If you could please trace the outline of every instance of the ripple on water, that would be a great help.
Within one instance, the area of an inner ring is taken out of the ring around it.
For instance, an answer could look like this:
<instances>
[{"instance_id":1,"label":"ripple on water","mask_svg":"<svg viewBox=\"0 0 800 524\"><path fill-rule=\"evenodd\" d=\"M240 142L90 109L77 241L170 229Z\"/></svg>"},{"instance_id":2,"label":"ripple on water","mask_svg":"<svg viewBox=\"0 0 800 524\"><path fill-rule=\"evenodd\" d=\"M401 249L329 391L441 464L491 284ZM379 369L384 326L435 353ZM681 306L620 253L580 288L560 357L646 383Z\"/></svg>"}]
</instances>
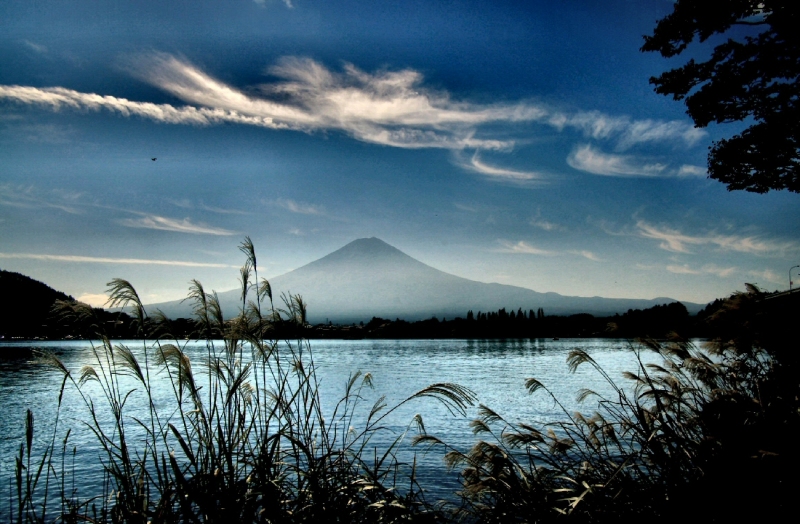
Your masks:
<instances>
[{"instance_id":1,"label":"ripple on water","mask_svg":"<svg viewBox=\"0 0 800 524\"><path fill-rule=\"evenodd\" d=\"M636 369L635 357L626 341L602 339L568 339L562 340L526 339L522 340L314 340L310 342L319 379L324 409L331 410L342 395L349 376L357 370L372 373L374 389L365 393L364 414L381 395L386 395L387 406L392 406L432 383L450 382L471 388L480 403L489 406L511 421L543 422L561 419L565 415L545 391L530 396L523 385L528 377L538 378L568 410L592 411L591 404L580 406L575 399L578 390L586 387L608 393L610 389L588 365L571 374L565 364L569 351L576 348L584 349L615 379L621 380L622 372ZM13 476L14 458L24 437L25 412L29 408L34 411L37 445L44 447L51 437L62 377L57 371L37 364L24 355L0 359L0 486L6 489ZM416 414L422 414L427 432L462 450L468 449L476 440L469 427L469 421L477 415L477 406L469 409L466 417L454 416L441 404L429 397L407 403L387 417L384 425L389 429L375 436L370 445L383 449L408 428ZM95 438L81 422L88 420L88 412L75 391L68 387L63 399L57 438L59 444L68 427L72 430L66 450L68 470L72 462L71 453L75 448L75 480L80 493L95 492L102 481L101 454ZM457 487L457 476L445 474L440 450L427 452L405 445L399 455L410 463L416 452L419 482L429 489L433 497L444 497ZM77 373L83 365L94 363L87 342L42 342L38 347L57 352L69 369ZM147 411L141 396L134 394L125 409L142 417ZM206 356L205 343L189 343L185 350L195 362ZM0 355L18 354L30 344L0 343ZM169 387L165 383L157 393L159 406L171 410ZM107 409L99 409L102 423L111 424L111 416ZM141 342L132 342L129 347L141 353ZM92 391L97 403L102 393L95 387ZM133 440L144 438L133 430ZM406 439L407 444L416 430L412 429Z\"/></svg>"}]
</instances>

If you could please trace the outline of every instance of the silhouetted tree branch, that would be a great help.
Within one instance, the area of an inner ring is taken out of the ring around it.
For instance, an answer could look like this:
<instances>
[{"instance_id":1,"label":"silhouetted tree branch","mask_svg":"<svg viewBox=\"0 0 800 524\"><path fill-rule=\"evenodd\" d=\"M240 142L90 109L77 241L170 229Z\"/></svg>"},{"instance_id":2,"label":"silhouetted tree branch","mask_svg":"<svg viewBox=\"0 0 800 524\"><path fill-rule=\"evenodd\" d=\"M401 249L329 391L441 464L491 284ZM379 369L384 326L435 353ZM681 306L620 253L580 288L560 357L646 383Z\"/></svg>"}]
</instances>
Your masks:
<instances>
[{"instance_id":1,"label":"silhouetted tree branch","mask_svg":"<svg viewBox=\"0 0 800 524\"><path fill-rule=\"evenodd\" d=\"M740 134L713 143L708 156L708 171L710 177L726 184L729 190L743 190L760 193L782 189L800 193L800 30L800 3L795 0L729 0L725 2L709 2L698 0L677 0L672 13L658 22L652 36L646 36L642 51L659 52L664 58L679 55L696 39L701 43L714 35L728 35L728 39L715 47L710 58L702 63L691 59L684 65L650 79L657 92L685 102L688 114L700 128L712 122L723 123L745 121L754 122ZM733 25L765 28L735 40L730 30Z\"/></svg>"}]
</instances>

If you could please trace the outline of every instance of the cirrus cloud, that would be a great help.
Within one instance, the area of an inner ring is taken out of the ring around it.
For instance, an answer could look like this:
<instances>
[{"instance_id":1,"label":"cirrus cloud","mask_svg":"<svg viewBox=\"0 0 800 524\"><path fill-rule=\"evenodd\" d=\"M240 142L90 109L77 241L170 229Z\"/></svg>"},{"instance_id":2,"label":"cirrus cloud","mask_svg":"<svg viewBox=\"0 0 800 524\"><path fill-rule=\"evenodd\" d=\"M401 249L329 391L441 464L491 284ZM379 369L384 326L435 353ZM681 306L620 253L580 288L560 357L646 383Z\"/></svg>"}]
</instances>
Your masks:
<instances>
[{"instance_id":1,"label":"cirrus cloud","mask_svg":"<svg viewBox=\"0 0 800 524\"><path fill-rule=\"evenodd\" d=\"M571 254L574 254L595 262L603 262L603 260L594 253L590 251L586 250L573 250L568 252Z\"/></svg>"},{"instance_id":2,"label":"cirrus cloud","mask_svg":"<svg viewBox=\"0 0 800 524\"><path fill-rule=\"evenodd\" d=\"M731 276L736 271L737 267L722 267L712 264L707 264L698 269L695 269L686 264L681 265L675 264L666 266L666 270L672 273L686 275L711 275L723 278Z\"/></svg>"},{"instance_id":3,"label":"cirrus cloud","mask_svg":"<svg viewBox=\"0 0 800 524\"><path fill-rule=\"evenodd\" d=\"M772 283L779 284L786 284L786 276L780 275L774 271L770 269L760 270L754 270L748 271L748 275L761 279L765 280Z\"/></svg>"},{"instance_id":4,"label":"cirrus cloud","mask_svg":"<svg viewBox=\"0 0 800 524\"><path fill-rule=\"evenodd\" d=\"M114 264L137 265L152 265L186 267L225 268L238 268L239 266L225 264L184 261L130 258L99 257L79 255L60 255L25 253L6 253L0 252L0 259L22 259L77 263L95 263Z\"/></svg>"},{"instance_id":5,"label":"cirrus cloud","mask_svg":"<svg viewBox=\"0 0 800 524\"><path fill-rule=\"evenodd\" d=\"M70 214L81 214L82 210L79 207L80 193L70 192L66 192L62 190L54 189L44 192L33 186L25 186L6 184L0 184L0 206L7 206L20 208L39 209L50 208L57 209Z\"/></svg>"},{"instance_id":6,"label":"cirrus cloud","mask_svg":"<svg viewBox=\"0 0 800 524\"><path fill-rule=\"evenodd\" d=\"M459 162L459 165L463 168L480 174L493 179L521 183L529 183L537 181L541 181L546 178L543 174L532 171L524 171L498 167L490 165L481 160L477 150L468 162Z\"/></svg>"},{"instance_id":7,"label":"cirrus cloud","mask_svg":"<svg viewBox=\"0 0 800 524\"><path fill-rule=\"evenodd\" d=\"M341 72L333 71L311 58L286 57L268 70L276 81L245 90L226 84L182 58L164 53L150 53L128 61L128 67L135 76L189 104L179 107L73 90L61 87L0 86L0 98L23 104L40 106L56 111L64 109L91 111L105 110L127 117L135 116L169 124L210 125L229 123L306 132L338 130L360 141L400 148L437 148L455 150L511 150L521 136L529 138L529 130L515 135L514 125L536 123L560 130L568 127L583 131L584 136L597 140L613 140L620 151L641 142L680 141L693 146L705 133L682 121L633 120L625 116L613 116L594 111L562 112L537 102L480 104L454 100L448 92L426 88L421 73L412 69L366 72L346 63ZM654 175L662 170L658 164L636 166L624 158L601 157L598 152L583 146L573 156L573 162L599 174L632 175ZM540 176L533 171L505 169L488 165L478 160L464 166L489 176L531 180ZM495 124L506 125L501 137L494 135L486 127L496 128Z\"/></svg>"},{"instance_id":8,"label":"cirrus cloud","mask_svg":"<svg viewBox=\"0 0 800 524\"><path fill-rule=\"evenodd\" d=\"M541 229L545 231L562 231L567 229L565 226L546 220L541 217L541 210L537 209L535 216L531 217L528 223L532 226Z\"/></svg>"},{"instance_id":9,"label":"cirrus cloud","mask_svg":"<svg viewBox=\"0 0 800 524\"><path fill-rule=\"evenodd\" d=\"M610 154L602 152L589 144L584 144L574 149L567 159L567 163L575 169L599 175L625 177L648 177L661 176L666 173L667 166L663 164L642 162L631 155Z\"/></svg>"},{"instance_id":10,"label":"cirrus cloud","mask_svg":"<svg viewBox=\"0 0 800 524\"><path fill-rule=\"evenodd\" d=\"M700 176L707 176L707 169L700 166L684 164L678 169L677 176L681 177Z\"/></svg>"},{"instance_id":11,"label":"cirrus cloud","mask_svg":"<svg viewBox=\"0 0 800 524\"><path fill-rule=\"evenodd\" d=\"M201 234L221 236L228 236L237 234L236 231L200 224L195 224L188 218L181 220L173 219L156 215L148 215L138 218L133 218L120 220L119 223L127 227L151 229L192 234Z\"/></svg>"},{"instance_id":12,"label":"cirrus cloud","mask_svg":"<svg viewBox=\"0 0 800 524\"><path fill-rule=\"evenodd\" d=\"M315 205L303 202L299 202L289 199L284 200L277 200L276 203L280 206L294 213L309 215L325 215L324 209L320 206Z\"/></svg>"},{"instance_id":13,"label":"cirrus cloud","mask_svg":"<svg viewBox=\"0 0 800 524\"><path fill-rule=\"evenodd\" d=\"M800 248L797 243L786 241L782 242L760 238L754 235L721 234L713 232L702 235L693 235L684 233L677 229L666 226L657 226L642 220L636 222L637 234L642 237L660 241L659 247L665 250L678 253L693 253L688 246L698 246L707 245L714 246L723 251L730 251L767 256L781 256L790 252L797 252Z\"/></svg>"},{"instance_id":14,"label":"cirrus cloud","mask_svg":"<svg viewBox=\"0 0 800 524\"><path fill-rule=\"evenodd\" d=\"M501 253L522 254L529 255L552 256L574 255L582 257L595 262L603 262L595 253L587 250L579 250L557 251L542 249L534 246L524 241L513 242L505 240L497 240L503 247L496 251Z\"/></svg>"},{"instance_id":15,"label":"cirrus cloud","mask_svg":"<svg viewBox=\"0 0 800 524\"><path fill-rule=\"evenodd\" d=\"M498 251L504 253L540 255L547 256L553 256L558 254L557 252L548 250L541 249L531 245L524 241L519 241L515 243L508 241L498 241L504 247Z\"/></svg>"},{"instance_id":16,"label":"cirrus cloud","mask_svg":"<svg viewBox=\"0 0 800 524\"><path fill-rule=\"evenodd\" d=\"M274 122L268 117L250 116L235 112L216 108L194 107L190 106L176 107L169 104L160 104L132 101L127 99L90 93L85 93L61 87L41 88L11 85L12 86L0 86L0 99L7 99L29 105L39 105L58 111L64 108L95 111L103 109L128 117L136 116L162 123L204 125L231 123L253 125L275 129L285 127Z\"/></svg>"}]
</instances>

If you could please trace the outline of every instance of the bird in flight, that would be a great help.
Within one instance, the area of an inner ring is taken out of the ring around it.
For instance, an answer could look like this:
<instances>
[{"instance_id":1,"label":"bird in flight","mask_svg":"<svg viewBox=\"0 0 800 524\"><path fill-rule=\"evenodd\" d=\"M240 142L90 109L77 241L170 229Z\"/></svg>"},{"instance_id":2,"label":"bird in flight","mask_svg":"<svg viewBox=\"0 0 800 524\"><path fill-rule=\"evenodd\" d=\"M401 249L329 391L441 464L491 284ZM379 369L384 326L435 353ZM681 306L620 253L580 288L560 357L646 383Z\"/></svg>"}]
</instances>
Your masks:
<instances>
[{"instance_id":1,"label":"bird in flight","mask_svg":"<svg viewBox=\"0 0 800 524\"><path fill-rule=\"evenodd\" d=\"M154 157L150 159L153 161L156 161L157 159L158 158Z\"/></svg>"}]
</instances>

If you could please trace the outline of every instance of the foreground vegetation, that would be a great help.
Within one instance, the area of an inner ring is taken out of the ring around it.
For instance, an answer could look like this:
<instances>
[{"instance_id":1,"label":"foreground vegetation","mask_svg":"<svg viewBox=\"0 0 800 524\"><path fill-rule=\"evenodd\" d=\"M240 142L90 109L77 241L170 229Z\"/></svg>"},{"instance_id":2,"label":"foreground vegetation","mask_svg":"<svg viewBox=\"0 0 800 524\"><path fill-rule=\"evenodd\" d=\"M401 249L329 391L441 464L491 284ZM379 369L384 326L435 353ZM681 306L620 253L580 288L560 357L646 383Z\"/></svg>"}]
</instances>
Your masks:
<instances>
[{"instance_id":1,"label":"foreground vegetation","mask_svg":"<svg viewBox=\"0 0 800 524\"><path fill-rule=\"evenodd\" d=\"M311 350L302 337L306 327L305 306L299 296L283 296L283 307L275 308L269 283L258 279L255 253L249 239L240 246L248 259L241 271L241 312L226 322L215 297L193 281L190 295L208 352L202 362L191 362L177 339L170 340L170 321L146 313L133 287L122 279L111 282L111 305L132 308L142 345L141 352L111 342L92 308L71 301L61 303L63 320L94 329L100 342L93 347L96 363L77 372L68 369L53 355L43 354L40 359L63 373L59 404L66 388L75 388L86 409L86 423L97 439L107 480L100 493L76 493L68 488L66 451L70 433L57 421L46 449L35 448L34 415L30 410L17 461L15 487L7 507L11 522L453 522L508 522L672 520L688 516L711 521L776 516L790 504L799 462L795 442L800 425L796 355L758 307L759 292L737 294L721 304L711 317L719 337L702 349L676 337L666 342L644 340L632 346L640 366L627 375L633 386L616 384L585 351L574 350L567 361L571 369L590 365L610 385L614 395L602 397L586 389L579 397L596 401L594 413L564 413L559 420L540 423L505 420L501 407L479 406L479 418L470 424L480 439L471 449L459 449L424 431L421 417L411 421L417 449L442 448L448 466L459 470L462 488L450 506L428 500L416 477L415 462L397 459L403 433L386 449L375 451L372 440L396 406L364 405L363 390L371 387L371 376L354 371L332 413L324 413ZM430 385L400 403L433 397L461 416L476 399L466 387L446 383ZM142 395L149 415L137 418L125 410L130 395ZM155 397L155 380L168 380L172 406ZM545 383L530 378L525 385L530 393L550 395ZM644 351L660 354L661 364L645 364Z\"/></svg>"},{"instance_id":2,"label":"foreground vegetation","mask_svg":"<svg viewBox=\"0 0 800 524\"><path fill-rule=\"evenodd\" d=\"M446 448L448 464L461 469L465 506L460 511L466 519L484 522L545 522L563 519L581 522L672 522L679 518L711 522L782 519L792 504L792 497L800 485L797 476L800 454L797 448L800 414L797 343L786 336L774 348L776 324L760 313L759 292L752 288L750 293L734 295L724 302L711 320L717 324L719 336L701 348L677 337L665 342L641 340L634 346L639 368L626 373L634 388L620 387L584 350L572 350L567 362L571 370L590 365L611 387L613 395L603 397L588 389L578 392L579 399L596 399L596 410L589 414L564 411L562 420L536 424L505 420L500 412L481 405L479 418L471 423L475 433L484 437L465 453L429 435L417 440ZM533 378L525 382L529 391L552 396L543 383ZM660 364L646 364L642 354L650 350L661 357Z\"/></svg>"},{"instance_id":3,"label":"foreground vegetation","mask_svg":"<svg viewBox=\"0 0 800 524\"><path fill-rule=\"evenodd\" d=\"M248 259L241 271L242 311L233 321L225 322L215 295L206 293L198 282L193 282L190 295L208 347L205 362L191 362L177 341L168 342L169 320L149 323L136 291L123 279L111 282L111 306L132 307L138 326L158 326L161 331L157 340L148 339L151 333L141 332L143 361L129 347L112 344L102 331L103 324L95 324L101 343L93 346L96 363L73 374L52 354L41 354L41 360L64 373L59 403L66 387L75 387L85 405L89 427L102 451L102 466L108 474L108 488L83 500L65 489L64 463L58 464L58 423L48 448L37 455L33 447L33 413L28 412L25 441L20 447L16 471L16 495L11 520L17 522L67 521L136 522L373 522L431 518L432 511L414 481L414 466L398 463L393 446L376 456L369 444L385 418L400 405L421 397L433 397L461 415L473 400L472 392L455 384L432 384L390 409L380 400L363 411L361 389L372 386L370 376L356 372L348 381L343 395L331 413L324 413L312 355L305 341L272 338L275 328L286 334L305 325L306 307L299 296L283 296L284 308L275 308L268 281L258 282L256 256L249 239L241 246ZM62 302L62 318L84 325L96 322L92 308L72 302ZM143 395L149 416L139 419L126 412L126 402L132 394ZM175 405L158 409L155 380L168 380ZM393 489L400 473L410 479L402 492ZM104 425L100 409L110 409L112 423ZM86 389L100 390L101 399L92 399ZM134 387L123 386L125 377L133 380ZM355 412L366 415L355 422Z\"/></svg>"}]
</instances>

